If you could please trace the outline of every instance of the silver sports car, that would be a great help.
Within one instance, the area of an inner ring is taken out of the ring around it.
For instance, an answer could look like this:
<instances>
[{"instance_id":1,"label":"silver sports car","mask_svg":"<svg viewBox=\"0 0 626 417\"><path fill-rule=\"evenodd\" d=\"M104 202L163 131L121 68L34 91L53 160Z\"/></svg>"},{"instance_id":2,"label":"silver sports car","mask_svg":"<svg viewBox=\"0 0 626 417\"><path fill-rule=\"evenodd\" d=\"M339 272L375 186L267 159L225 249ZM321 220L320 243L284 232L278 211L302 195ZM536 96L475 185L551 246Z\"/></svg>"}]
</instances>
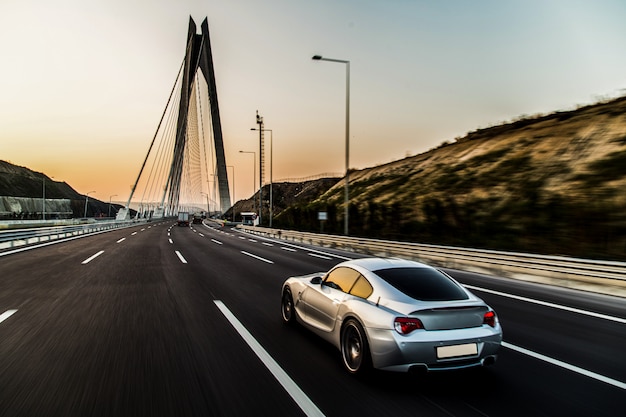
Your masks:
<instances>
[{"instance_id":1,"label":"silver sports car","mask_svg":"<svg viewBox=\"0 0 626 417\"><path fill-rule=\"evenodd\" d=\"M404 372L412 370L443 370L493 364L502 340L502 330L495 312L489 306L442 271L420 263L399 259L365 258L340 263L328 272L288 278L282 286L281 308L283 321L289 325L297 321L334 345L340 350L345 368L352 373L360 373L372 367L384 370Z\"/></svg>"}]
</instances>

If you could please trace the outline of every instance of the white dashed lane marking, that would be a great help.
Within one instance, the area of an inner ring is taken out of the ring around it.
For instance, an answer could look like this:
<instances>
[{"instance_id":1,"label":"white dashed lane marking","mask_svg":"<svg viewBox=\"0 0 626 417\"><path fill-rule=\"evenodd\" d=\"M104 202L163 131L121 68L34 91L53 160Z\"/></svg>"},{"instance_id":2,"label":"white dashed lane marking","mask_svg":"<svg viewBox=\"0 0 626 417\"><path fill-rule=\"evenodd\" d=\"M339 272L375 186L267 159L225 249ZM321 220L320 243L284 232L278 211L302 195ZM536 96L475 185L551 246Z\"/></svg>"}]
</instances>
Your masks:
<instances>
[{"instance_id":1,"label":"white dashed lane marking","mask_svg":"<svg viewBox=\"0 0 626 417\"><path fill-rule=\"evenodd\" d=\"M181 253L179 251L175 251L176 254L182 263L186 264L188 263Z\"/></svg>"},{"instance_id":2,"label":"white dashed lane marking","mask_svg":"<svg viewBox=\"0 0 626 417\"><path fill-rule=\"evenodd\" d=\"M6 311L0 315L0 323L4 321L18 311L17 309L12 309Z\"/></svg>"},{"instance_id":3,"label":"white dashed lane marking","mask_svg":"<svg viewBox=\"0 0 626 417\"><path fill-rule=\"evenodd\" d=\"M241 253L248 256L262 261L271 264L275 263L272 261L261 257L250 253L245 251L241 251Z\"/></svg>"},{"instance_id":4,"label":"white dashed lane marking","mask_svg":"<svg viewBox=\"0 0 626 417\"><path fill-rule=\"evenodd\" d=\"M88 263L90 262L105 252L102 250L93 255L82 262L83 265Z\"/></svg>"}]
</instances>

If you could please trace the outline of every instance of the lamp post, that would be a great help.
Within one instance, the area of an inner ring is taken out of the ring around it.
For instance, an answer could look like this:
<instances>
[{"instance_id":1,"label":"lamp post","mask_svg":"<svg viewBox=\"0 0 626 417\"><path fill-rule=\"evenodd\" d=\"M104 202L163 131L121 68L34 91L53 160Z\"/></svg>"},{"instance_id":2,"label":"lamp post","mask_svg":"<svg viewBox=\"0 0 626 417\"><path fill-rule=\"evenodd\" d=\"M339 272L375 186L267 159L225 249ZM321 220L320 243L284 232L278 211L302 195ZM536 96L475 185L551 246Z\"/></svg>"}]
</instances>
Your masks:
<instances>
[{"instance_id":1,"label":"lamp post","mask_svg":"<svg viewBox=\"0 0 626 417\"><path fill-rule=\"evenodd\" d=\"M43 176L43 187L42 206L42 220L45 221L45 178L46 178L44 174Z\"/></svg>"},{"instance_id":2,"label":"lamp post","mask_svg":"<svg viewBox=\"0 0 626 417\"><path fill-rule=\"evenodd\" d=\"M201 192L202 195L206 196L207 206L207 217L208 219L211 215L209 199L209 195L207 193Z\"/></svg>"},{"instance_id":3,"label":"lamp post","mask_svg":"<svg viewBox=\"0 0 626 417\"><path fill-rule=\"evenodd\" d=\"M218 211L221 212L222 208L217 206L219 205L218 204L216 200L217 199L217 195L216 186L218 181L216 179L217 175L215 174L209 174L209 177L213 177L213 179L208 180L207 184L210 197L210 200L213 204L214 211Z\"/></svg>"},{"instance_id":4,"label":"lamp post","mask_svg":"<svg viewBox=\"0 0 626 417\"><path fill-rule=\"evenodd\" d=\"M349 130L350 86L350 61L326 58L319 55L312 56L312 60L317 60L340 63L346 64L346 111L345 115L346 119L345 124L345 162L346 172L345 176L344 197L344 234L348 236L349 212Z\"/></svg>"},{"instance_id":5,"label":"lamp post","mask_svg":"<svg viewBox=\"0 0 626 417\"><path fill-rule=\"evenodd\" d=\"M270 195L269 200L270 198L269 209L269 227L272 228L273 210L273 176L272 172L273 168L273 131L270 129L261 129L262 131L266 132L270 132ZM255 128L251 128L252 131L256 131L260 129Z\"/></svg>"},{"instance_id":6,"label":"lamp post","mask_svg":"<svg viewBox=\"0 0 626 417\"><path fill-rule=\"evenodd\" d=\"M254 209L256 212L256 201L254 198L254 194L256 179L256 152L252 151L243 151L241 150L238 152L242 153L246 153L253 154L253 164L254 162L253 169L253 197Z\"/></svg>"},{"instance_id":7,"label":"lamp post","mask_svg":"<svg viewBox=\"0 0 626 417\"><path fill-rule=\"evenodd\" d=\"M111 205L111 200L113 196L118 196L116 195L111 195L109 201L108 212L108 216L106 217L110 217Z\"/></svg>"},{"instance_id":8,"label":"lamp post","mask_svg":"<svg viewBox=\"0 0 626 417\"><path fill-rule=\"evenodd\" d=\"M88 217L87 216L87 211L88 197L90 193L94 193L97 191L91 191L87 193L86 193L85 197L86 197L85 201L84 218Z\"/></svg>"},{"instance_id":9,"label":"lamp post","mask_svg":"<svg viewBox=\"0 0 626 417\"><path fill-rule=\"evenodd\" d=\"M42 176L43 180L43 186L42 205L42 220L46 221L45 220L46 208L46 203L45 190L46 190L45 186L46 180L46 176L44 175ZM51 179L55 177L50 177Z\"/></svg>"},{"instance_id":10,"label":"lamp post","mask_svg":"<svg viewBox=\"0 0 626 417\"><path fill-rule=\"evenodd\" d=\"M235 222L235 213L234 206L236 202L235 187L235 169L233 165L229 165L231 166L227 166L227 168L232 168L233 172L233 177L232 175L233 181L233 194L232 192L233 198L233 212L232 217L233 215L232 221Z\"/></svg>"}]
</instances>

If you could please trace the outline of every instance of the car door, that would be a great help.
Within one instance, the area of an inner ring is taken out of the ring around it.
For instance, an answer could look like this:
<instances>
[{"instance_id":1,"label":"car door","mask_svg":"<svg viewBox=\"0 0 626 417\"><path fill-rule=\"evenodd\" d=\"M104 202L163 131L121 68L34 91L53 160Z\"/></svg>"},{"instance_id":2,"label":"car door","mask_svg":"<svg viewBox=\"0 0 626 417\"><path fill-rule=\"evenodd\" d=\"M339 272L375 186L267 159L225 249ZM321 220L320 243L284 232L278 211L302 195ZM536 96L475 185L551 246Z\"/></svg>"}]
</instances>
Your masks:
<instances>
[{"instance_id":1,"label":"car door","mask_svg":"<svg viewBox=\"0 0 626 417\"><path fill-rule=\"evenodd\" d=\"M335 325L339 308L350 290L359 276L359 272L347 267L339 267L332 270L326 276L320 285L310 285L302 295L303 300L306 306L305 311L306 321L311 325L326 332L332 331Z\"/></svg>"}]
</instances>

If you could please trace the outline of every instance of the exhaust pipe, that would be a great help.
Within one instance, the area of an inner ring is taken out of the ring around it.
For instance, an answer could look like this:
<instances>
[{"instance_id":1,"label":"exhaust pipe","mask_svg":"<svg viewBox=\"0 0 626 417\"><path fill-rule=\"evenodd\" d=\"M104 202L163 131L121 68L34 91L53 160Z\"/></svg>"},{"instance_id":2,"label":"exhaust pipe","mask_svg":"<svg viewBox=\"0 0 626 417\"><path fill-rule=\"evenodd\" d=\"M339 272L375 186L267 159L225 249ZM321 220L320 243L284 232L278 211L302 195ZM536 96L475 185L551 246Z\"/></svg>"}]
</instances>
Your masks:
<instances>
[{"instance_id":1,"label":"exhaust pipe","mask_svg":"<svg viewBox=\"0 0 626 417\"><path fill-rule=\"evenodd\" d=\"M481 365L484 366L489 366L494 364L496 360L496 356L488 356L481 360Z\"/></svg>"}]
</instances>

